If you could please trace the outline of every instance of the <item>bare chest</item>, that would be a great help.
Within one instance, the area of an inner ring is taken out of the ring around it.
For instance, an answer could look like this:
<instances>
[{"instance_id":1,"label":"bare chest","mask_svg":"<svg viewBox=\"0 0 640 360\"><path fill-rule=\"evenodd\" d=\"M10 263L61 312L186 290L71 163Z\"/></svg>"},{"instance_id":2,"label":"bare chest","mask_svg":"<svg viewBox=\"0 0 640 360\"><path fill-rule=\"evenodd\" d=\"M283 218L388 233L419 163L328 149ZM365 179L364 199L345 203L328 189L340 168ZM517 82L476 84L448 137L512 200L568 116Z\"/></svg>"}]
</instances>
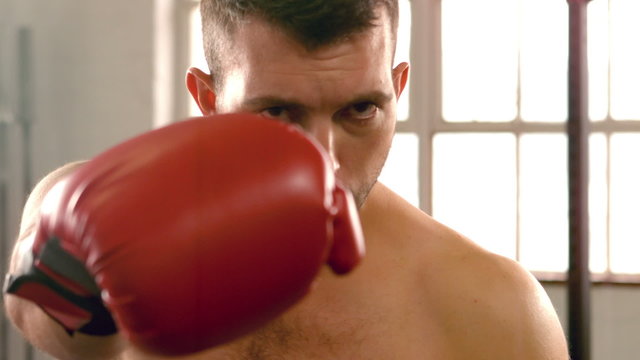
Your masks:
<instances>
[{"instance_id":1,"label":"bare chest","mask_svg":"<svg viewBox=\"0 0 640 360\"><path fill-rule=\"evenodd\" d=\"M376 313L363 310L338 312L331 309L318 309L314 312L301 311L288 314L259 331L218 351L220 357L212 355L211 359L248 360L292 359L391 359L395 357L390 355L407 346L404 338L398 334L406 330L399 328L396 319L383 312Z\"/></svg>"},{"instance_id":2,"label":"bare chest","mask_svg":"<svg viewBox=\"0 0 640 360\"><path fill-rule=\"evenodd\" d=\"M397 359L408 360L429 358L424 356L428 343L424 329L424 317L415 312L421 306L410 301L407 293L396 286L384 286L368 284L350 284L355 286L326 289L316 289L315 294L263 328L231 343L179 360L303 360L330 359L335 360L382 359L386 360ZM147 359L138 355L130 359L138 360Z\"/></svg>"}]
</instances>

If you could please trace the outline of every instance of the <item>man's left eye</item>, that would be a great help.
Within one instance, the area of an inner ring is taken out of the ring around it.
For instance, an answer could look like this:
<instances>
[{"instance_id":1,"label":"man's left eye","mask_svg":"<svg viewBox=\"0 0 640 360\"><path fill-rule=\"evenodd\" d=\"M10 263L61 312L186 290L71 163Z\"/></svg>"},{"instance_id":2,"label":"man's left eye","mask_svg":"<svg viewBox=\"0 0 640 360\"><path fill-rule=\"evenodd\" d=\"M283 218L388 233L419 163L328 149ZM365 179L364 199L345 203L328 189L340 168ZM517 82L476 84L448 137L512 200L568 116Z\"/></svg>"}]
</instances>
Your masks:
<instances>
[{"instance_id":1,"label":"man's left eye","mask_svg":"<svg viewBox=\"0 0 640 360\"><path fill-rule=\"evenodd\" d=\"M376 115L378 110L378 106L373 103L367 102L362 102L364 103L359 103L351 105L347 108L345 112L348 117L357 119L362 120L370 118Z\"/></svg>"}]
</instances>

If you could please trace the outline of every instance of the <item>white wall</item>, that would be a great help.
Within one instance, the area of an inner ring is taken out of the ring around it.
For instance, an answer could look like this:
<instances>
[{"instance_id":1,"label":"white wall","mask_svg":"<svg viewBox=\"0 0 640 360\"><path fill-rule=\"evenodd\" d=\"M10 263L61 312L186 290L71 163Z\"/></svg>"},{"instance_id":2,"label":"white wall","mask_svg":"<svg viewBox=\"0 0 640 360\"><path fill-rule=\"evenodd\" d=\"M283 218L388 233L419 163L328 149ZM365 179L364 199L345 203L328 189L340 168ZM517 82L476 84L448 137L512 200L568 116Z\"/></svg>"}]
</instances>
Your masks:
<instances>
[{"instance_id":1,"label":"white wall","mask_svg":"<svg viewBox=\"0 0 640 360\"><path fill-rule=\"evenodd\" d=\"M0 183L7 186L8 214L0 214L6 221L6 227L0 230L4 238L2 261L3 273L6 266L6 253L16 234L20 210L28 186L53 169L69 161L88 158L126 138L152 128L153 117L153 0L82 0L0 0L0 114L9 112L16 118L19 83L18 77L17 36L20 28L28 28L31 34L32 90L30 97L33 123L30 149L32 154L31 178L24 182L23 130L18 124L2 125L0 137ZM0 339L0 358L15 360L29 359L29 352L19 340L19 336L9 329L2 312ZM32 359L40 359L39 355L34 354Z\"/></svg>"},{"instance_id":2,"label":"white wall","mask_svg":"<svg viewBox=\"0 0 640 360\"><path fill-rule=\"evenodd\" d=\"M58 166L72 160L88 158L123 139L151 128L154 116L154 71L153 0L112 0L108 1L86 0L0 0L0 114L5 110L14 111L17 100L16 57L16 33L21 26L27 26L31 31L33 43L33 122L31 183ZM622 287L598 286L593 289L593 360L628 360L640 358L640 287ZM17 230L20 209L24 198L22 135L19 125L0 126L0 183L8 186L8 214L0 214L0 218L6 218L7 227L0 230L6 241L11 243ZM10 331L3 314L0 332L0 359L27 360L30 352L15 332ZM545 285L563 321L566 319L566 290L561 285ZM42 355L35 353L30 359L45 359ZM3 244L5 253L11 244Z\"/></svg>"},{"instance_id":3,"label":"white wall","mask_svg":"<svg viewBox=\"0 0 640 360\"><path fill-rule=\"evenodd\" d=\"M72 160L89 157L120 140L151 127L152 107L153 38L152 34L153 0L84 1L64 0L45 1L29 0L16 0L17 18L32 29L34 64L34 168L37 177L49 171L52 166Z\"/></svg>"},{"instance_id":4,"label":"white wall","mask_svg":"<svg viewBox=\"0 0 640 360\"><path fill-rule=\"evenodd\" d=\"M592 360L640 360L640 286L634 285L594 285L592 289L591 334L592 347L591 347ZM565 286L556 284L545 284L545 288L558 312L566 331L566 320L568 315L567 306L567 294Z\"/></svg>"}]
</instances>

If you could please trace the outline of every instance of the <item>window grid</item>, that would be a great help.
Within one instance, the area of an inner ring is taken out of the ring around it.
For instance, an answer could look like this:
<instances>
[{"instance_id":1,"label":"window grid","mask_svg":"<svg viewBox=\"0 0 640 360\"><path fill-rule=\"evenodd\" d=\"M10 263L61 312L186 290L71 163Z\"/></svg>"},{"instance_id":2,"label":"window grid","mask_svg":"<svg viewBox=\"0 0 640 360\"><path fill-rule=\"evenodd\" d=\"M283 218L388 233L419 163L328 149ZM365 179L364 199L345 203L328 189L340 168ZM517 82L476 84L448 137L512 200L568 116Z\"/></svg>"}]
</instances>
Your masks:
<instances>
[{"instance_id":1,"label":"window grid","mask_svg":"<svg viewBox=\"0 0 640 360\"><path fill-rule=\"evenodd\" d=\"M427 110L427 127L422 127L416 124L403 130L413 130L418 132L419 137L429 148L421 158L422 169L420 183L424 185L426 177L431 188L432 169L430 165L423 165L433 160L433 153L432 142L435 135L443 133L460 133L507 132L516 135L516 170L518 179L520 174L520 140L522 135L537 133L552 133L565 134L565 123L539 122L524 121L521 116L521 85L517 87L518 114L512 122L448 122L443 118L441 106L442 102L441 93L434 85L427 85L419 90L413 90L413 93L425 93L438 94L431 110ZM633 274L615 274L611 272L611 204L611 135L628 132L640 132L640 121L634 120L616 120L611 115L611 63L609 54L607 86L607 115L605 119L597 121L591 121L589 125L590 134L601 133L605 135L606 153L606 214L605 218L606 236L606 270L602 273L594 274L593 280L603 282L640 282L640 276ZM442 85L442 79L439 75L442 65L439 60L442 56L440 40L441 34L439 26L435 38L426 42L429 47L423 47L422 44L413 43L412 62L415 67L425 63L431 65L430 69L433 73L430 78L438 78L437 86ZM440 1L427 1L431 4L412 3L414 12L427 9L426 13L431 14L432 23L439 24ZM516 259L521 260L520 237L520 204L517 204L516 229ZM557 280L564 279L565 273L536 271L536 275L541 279ZM432 213L433 207L430 189L421 196L422 208ZM435 60L420 59L421 54L430 54ZM520 181L517 181L518 203L520 198ZM518 84L521 84L521 71L518 71ZM422 29L413 29L414 33L430 30ZM415 100L411 99L410 104L415 107ZM430 22L423 20L422 24ZM416 118L414 114L412 121ZM520 65L520 56L518 60Z\"/></svg>"}]
</instances>

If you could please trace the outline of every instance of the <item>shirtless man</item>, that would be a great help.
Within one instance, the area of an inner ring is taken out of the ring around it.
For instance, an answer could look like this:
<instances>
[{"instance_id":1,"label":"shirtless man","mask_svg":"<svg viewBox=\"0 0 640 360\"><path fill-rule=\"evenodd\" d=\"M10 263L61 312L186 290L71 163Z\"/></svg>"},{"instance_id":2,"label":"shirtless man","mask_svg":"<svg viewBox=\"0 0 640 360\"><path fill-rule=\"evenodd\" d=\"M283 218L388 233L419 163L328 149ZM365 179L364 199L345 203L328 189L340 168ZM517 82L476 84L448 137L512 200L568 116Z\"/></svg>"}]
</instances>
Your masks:
<instances>
[{"instance_id":1,"label":"shirtless man","mask_svg":"<svg viewBox=\"0 0 640 360\"><path fill-rule=\"evenodd\" d=\"M568 354L564 334L551 303L540 284L516 262L488 252L411 205L376 180L388 154L396 118L396 102L408 78L408 63L392 64L398 15L396 0L312 0L300 1L256 0L238 1L202 0L205 47L211 74L192 67L187 74L187 86L204 114L252 112L299 125L327 151L336 166L336 176L354 193L368 249L362 263L346 277L338 277L326 268L321 271L310 294L278 318L258 330L223 345L181 359L493 359L567 360ZM72 339L35 305L10 295L5 295L8 315L31 343L61 359L163 359L143 353L117 334L105 337L76 334ZM37 185L25 207L21 230L9 271L14 271L20 262L20 245L31 235L43 195L58 180L79 166L73 163L50 174Z\"/></svg>"}]
</instances>

